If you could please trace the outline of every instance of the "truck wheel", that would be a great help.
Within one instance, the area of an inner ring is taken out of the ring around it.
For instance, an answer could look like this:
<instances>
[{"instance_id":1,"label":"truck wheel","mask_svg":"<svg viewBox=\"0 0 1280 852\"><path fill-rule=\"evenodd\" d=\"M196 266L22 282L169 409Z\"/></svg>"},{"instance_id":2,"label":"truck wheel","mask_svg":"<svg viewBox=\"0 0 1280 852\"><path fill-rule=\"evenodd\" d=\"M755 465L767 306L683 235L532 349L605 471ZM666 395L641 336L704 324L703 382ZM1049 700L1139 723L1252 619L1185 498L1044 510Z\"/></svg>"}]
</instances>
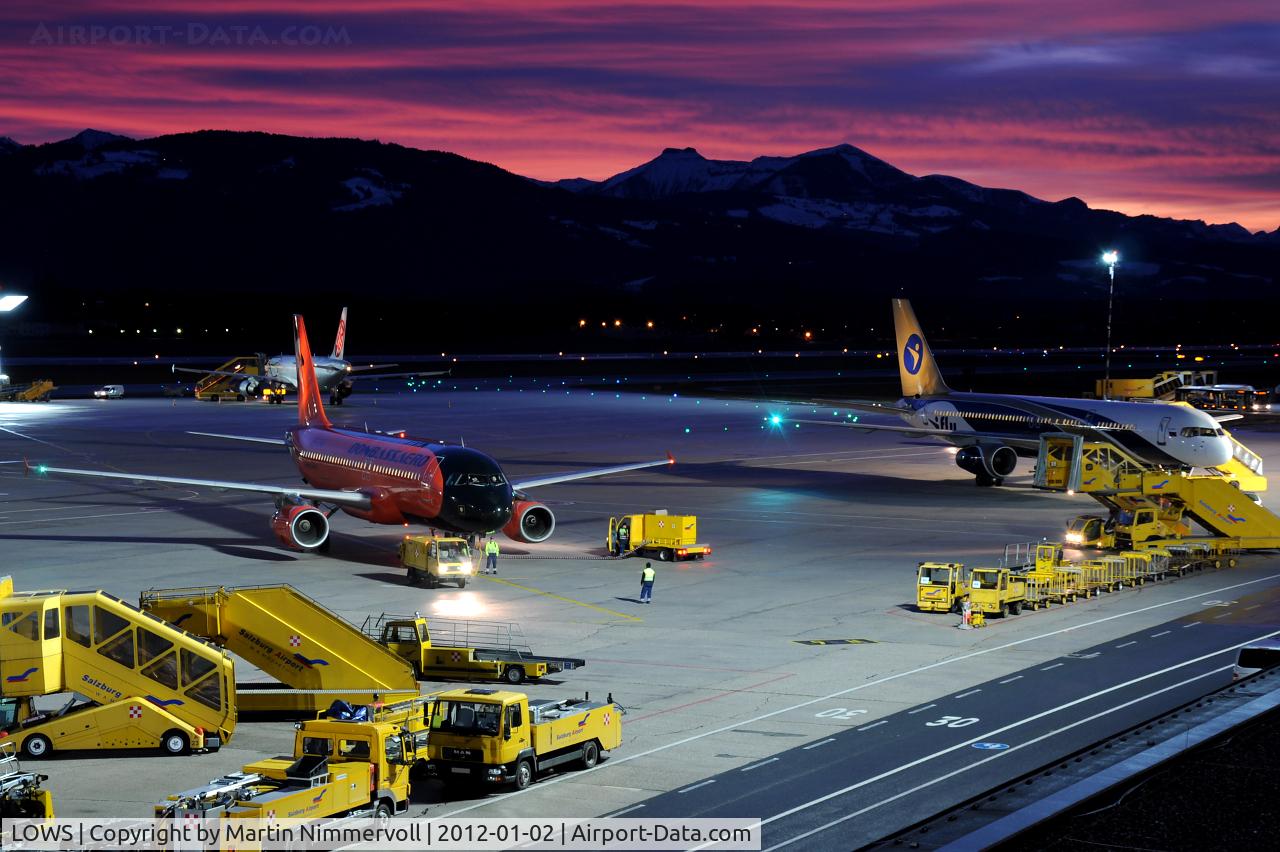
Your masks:
<instances>
[{"instance_id":1,"label":"truck wheel","mask_svg":"<svg viewBox=\"0 0 1280 852\"><path fill-rule=\"evenodd\" d=\"M189 747L189 742L187 736L181 731L172 730L165 733L160 740L160 748L163 753L170 755L180 755L186 753Z\"/></svg>"},{"instance_id":2,"label":"truck wheel","mask_svg":"<svg viewBox=\"0 0 1280 852\"><path fill-rule=\"evenodd\" d=\"M529 760L526 759L519 761L516 769L515 778L515 788L521 790L528 788L534 779L534 773L532 764Z\"/></svg>"},{"instance_id":3,"label":"truck wheel","mask_svg":"<svg viewBox=\"0 0 1280 852\"><path fill-rule=\"evenodd\" d=\"M42 758L48 756L52 750L51 742L48 737L41 734L34 734L23 740L22 750L24 755L30 758Z\"/></svg>"},{"instance_id":4,"label":"truck wheel","mask_svg":"<svg viewBox=\"0 0 1280 852\"><path fill-rule=\"evenodd\" d=\"M672 557L672 551L667 548L658 549L658 559L661 561L670 561Z\"/></svg>"},{"instance_id":5,"label":"truck wheel","mask_svg":"<svg viewBox=\"0 0 1280 852\"><path fill-rule=\"evenodd\" d=\"M411 568L407 568L407 584L412 587L415 587L419 585L415 570Z\"/></svg>"},{"instance_id":6,"label":"truck wheel","mask_svg":"<svg viewBox=\"0 0 1280 852\"><path fill-rule=\"evenodd\" d=\"M391 819L392 811L385 800L379 800L374 809L372 819L383 821Z\"/></svg>"},{"instance_id":7,"label":"truck wheel","mask_svg":"<svg viewBox=\"0 0 1280 852\"><path fill-rule=\"evenodd\" d=\"M1011 614L1015 615L1019 615L1021 613L1022 605L1022 601L1016 601L1010 604L1010 610Z\"/></svg>"},{"instance_id":8,"label":"truck wheel","mask_svg":"<svg viewBox=\"0 0 1280 852\"><path fill-rule=\"evenodd\" d=\"M517 665L506 667L503 673L503 677L509 684L519 684L523 682L525 675L524 667Z\"/></svg>"},{"instance_id":9,"label":"truck wheel","mask_svg":"<svg viewBox=\"0 0 1280 852\"><path fill-rule=\"evenodd\" d=\"M464 577L459 577L457 580L457 588L462 589L466 587L467 579Z\"/></svg>"},{"instance_id":10,"label":"truck wheel","mask_svg":"<svg viewBox=\"0 0 1280 852\"><path fill-rule=\"evenodd\" d=\"M595 740L584 744L581 762L582 769L591 769L598 763L599 757L599 748Z\"/></svg>"}]
</instances>

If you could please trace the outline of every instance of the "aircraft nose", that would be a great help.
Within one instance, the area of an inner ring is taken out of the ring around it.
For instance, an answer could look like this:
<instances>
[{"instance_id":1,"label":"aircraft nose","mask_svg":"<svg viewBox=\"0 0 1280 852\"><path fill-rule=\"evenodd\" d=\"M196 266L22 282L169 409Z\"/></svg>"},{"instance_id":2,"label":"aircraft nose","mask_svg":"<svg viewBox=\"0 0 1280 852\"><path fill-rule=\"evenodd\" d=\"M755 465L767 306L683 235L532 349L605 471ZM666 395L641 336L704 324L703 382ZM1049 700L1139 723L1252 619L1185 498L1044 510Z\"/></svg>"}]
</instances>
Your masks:
<instances>
[{"instance_id":1,"label":"aircraft nose","mask_svg":"<svg viewBox=\"0 0 1280 852\"><path fill-rule=\"evenodd\" d=\"M1225 437L1221 437L1210 444L1206 449L1209 460L1205 466L1208 467L1218 467L1224 465L1230 461L1233 456L1233 449L1230 439Z\"/></svg>"},{"instance_id":2,"label":"aircraft nose","mask_svg":"<svg viewBox=\"0 0 1280 852\"><path fill-rule=\"evenodd\" d=\"M510 503L484 502L472 500L458 500L453 502L451 515L455 525L468 531L481 533L493 531L505 526L511 515Z\"/></svg>"}]
</instances>

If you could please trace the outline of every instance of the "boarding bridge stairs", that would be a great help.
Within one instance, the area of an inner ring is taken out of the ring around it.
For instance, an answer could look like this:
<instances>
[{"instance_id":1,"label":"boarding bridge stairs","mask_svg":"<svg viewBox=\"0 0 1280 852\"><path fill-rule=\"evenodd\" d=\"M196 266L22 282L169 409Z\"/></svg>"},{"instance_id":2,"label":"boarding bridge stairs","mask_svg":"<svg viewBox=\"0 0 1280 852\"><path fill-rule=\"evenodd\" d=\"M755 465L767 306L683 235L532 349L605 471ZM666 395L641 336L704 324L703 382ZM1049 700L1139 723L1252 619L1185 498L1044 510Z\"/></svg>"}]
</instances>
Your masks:
<instances>
[{"instance_id":1,"label":"boarding bridge stairs","mask_svg":"<svg viewBox=\"0 0 1280 852\"><path fill-rule=\"evenodd\" d=\"M217 372L213 372L198 380L194 389L195 398L201 400L219 401L224 398L235 399L240 396L239 385L245 378L261 376L265 370L267 359L264 353L257 353L252 355L235 357L217 368ZM237 375L221 375L221 373L233 373Z\"/></svg>"},{"instance_id":2,"label":"boarding bridge stairs","mask_svg":"<svg viewBox=\"0 0 1280 852\"><path fill-rule=\"evenodd\" d=\"M1233 438L1233 458L1224 466L1201 474L1159 468L1141 462L1111 443L1087 441L1077 434L1042 435L1034 486L1048 490L1088 494L1108 508L1129 513L1150 506L1173 528L1184 515L1196 521L1214 537L1238 540L1240 549L1268 549L1280 547L1280 519L1251 496L1267 488L1261 458Z\"/></svg>"},{"instance_id":3,"label":"boarding bridge stairs","mask_svg":"<svg viewBox=\"0 0 1280 852\"><path fill-rule=\"evenodd\" d=\"M412 667L403 659L363 634L359 628L289 585L155 589L143 592L139 601L142 609L221 645L276 679L277 683L242 683L238 687L242 712L307 714L328 708L334 699L363 704L403 700L420 694Z\"/></svg>"},{"instance_id":4,"label":"boarding bridge stairs","mask_svg":"<svg viewBox=\"0 0 1280 852\"><path fill-rule=\"evenodd\" d=\"M146 707L218 736L226 744L235 729L234 661L220 648L103 591L68 592L60 590L13 592L11 578L0 579L0 696L15 698L73 693L88 704L69 703L57 712L76 728L119 724L124 727Z\"/></svg>"}]
</instances>

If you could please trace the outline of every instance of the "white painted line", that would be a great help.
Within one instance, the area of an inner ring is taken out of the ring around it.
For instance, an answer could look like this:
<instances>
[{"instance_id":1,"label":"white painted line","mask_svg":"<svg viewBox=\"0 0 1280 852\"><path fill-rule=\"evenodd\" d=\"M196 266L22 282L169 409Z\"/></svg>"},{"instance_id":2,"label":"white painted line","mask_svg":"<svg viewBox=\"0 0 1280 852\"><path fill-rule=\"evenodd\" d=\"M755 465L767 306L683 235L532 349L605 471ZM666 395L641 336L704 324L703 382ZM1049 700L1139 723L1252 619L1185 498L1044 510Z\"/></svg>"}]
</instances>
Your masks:
<instances>
[{"instance_id":1,"label":"white painted line","mask_svg":"<svg viewBox=\"0 0 1280 852\"><path fill-rule=\"evenodd\" d=\"M908 711L907 715L912 715L937 706L935 702L915 709Z\"/></svg>"},{"instance_id":2,"label":"white painted line","mask_svg":"<svg viewBox=\"0 0 1280 852\"><path fill-rule=\"evenodd\" d=\"M594 767L548 778L523 790L491 796L482 801L442 814L443 818L489 806L516 796L526 795L532 790L541 790L570 778L580 779L587 774L615 767L708 737L728 732L737 728L900 679L1040 640L1083 629L1114 620L1269 581L1280 579L1278 573L1139 608L1131 611L1118 613L953 657L863 683L742 720L735 720L723 726L704 731L639 752L611 759Z\"/></svg>"},{"instance_id":3,"label":"white painted line","mask_svg":"<svg viewBox=\"0 0 1280 852\"><path fill-rule=\"evenodd\" d=\"M1257 604L1244 608L1244 611L1249 611L1260 608L1263 605L1259 604Z\"/></svg>"},{"instance_id":4,"label":"white painted line","mask_svg":"<svg viewBox=\"0 0 1280 852\"><path fill-rule=\"evenodd\" d=\"M773 757L756 764L745 767L739 770L742 772L747 772L780 760L778 757Z\"/></svg>"},{"instance_id":5,"label":"white painted line","mask_svg":"<svg viewBox=\"0 0 1280 852\"><path fill-rule=\"evenodd\" d=\"M865 731L879 726L888 723L888 720L881 720L865 726L864 726L855 730L859 731Z\"/></svg>"},{"instance_id":6,"label":"white painted line","mask_svg":"<svg viewBox=\"0 0 1280 852\"><path fill-rule=\"evenodd\" d=\"M966 697L980 692L983 690L980 688L975 688L975 689L953 696L958 699Z\"/></svg>"},{"instance_id":7,"label":"white painted line","mask_svg":"<svg viewBox=\"0 0 1280 852\"><path fill-rule=\"evenodd\" d=\"M629 813L644 808L645 804L637 804L630 807L605 815L605 818L615 818L627 813Z\"/></svg>"},{"instance_id":8,"label":"white painted line","mask_svg":"<svg viewBox=\"0 0 1280 852\"><path fill-rule=\"evenodd\" d=\"M1215 620L1227 617L1233 613L1229 611L1222 613L1218 615L1213 616L1214 620Z\"/></svg>"},{"instance_id":9,"label":"white painted line","mask_svg":"<svg viewBox=\"0 0 1280 852\"><path fill-rule=\"evenodd\" d=\"M835 741L835 738L829 738L824 740L816 742L806 746L804 746L802 750L809 750L817 748L824 745Z\"/></svg>"},{"instance_id":10,"label":"white painted line","mask_svg":"<svg viewBox=\"0 0 1280 852\"><path fill-rule=\"evenodd\" d=\"M1171 633L1171 630L1166 630L1152 635L1148 638L1157 638L1164 635Z\"/></svg>"},{"instance_id":11,"label":"white painted line","mask_svg":"<svg viewBox=\"0 0 1280 852\"><path fill-rule=\"evenodd\" d=\"M1118 649L1138 644L1137 643L1137 640L1132 640L1113 647Z\"/></svg>"},{"instance_id":12,"label":"white painted line","mask_svg":"<svg viewBox=\"0 0 1280 852\"><path fill-rule=\"evenodd\" d=\"M1048 671L1061 666L1066 665L1063 663L1056 663L1039 669L1042 671Z\"/></svg>"},{"instance_id":13,"label":"white painted line","mask_svg":"<svg viewBox=\"0 0 1280 852\"><path fill-rule=\"evenodd\" d=\"M885 805L963 773L969 772L975 767L1006 756L1021 749L1038 743L1072 729L1166 692L1180 688L1201 679L1224 672L1233 666L1223 666L1133 699L1014 746L1009 749L996 752L990 756L968 764L962 767L841 817L826 824L767 848L764 852L770 852L785 847ZM762 825L769 823L778 817L772 817L762 821ZM711 844L705 844L694 849L708 848Z\"/></svg>"},{"instance_id":14,"label":"white painted line","mask_svg":"<svg viewBox=\"0 0 1280 852\"><path fill-rule=\"evenodd\" d=\"M679 790L676 792L683 794L702 787L715 783L715 779L710 779Z\"/></svg>"},{"instance_id":15,"label":"white painted line","mask_svg":"<svg viewBox=\"0 0 1280 852\"><path fill-rule=\"evenodd\" d=\"M1197 622L1191 622L1183 626L1183 630L1191 627L1196 626L1202 622L1195 621Z\"/></svg>"},{"instance_id":16,"label":"white painted line","mask_svg":"<svg viewBox=\"0 0 1280 852\"><path fill-rule=\"evenodd\" d=\"M1023 678L1024 676L1020 675L1016 675L1005 680L999 681L999 685L1004 685L1015 681Z\"/></svg>"},{"instance_id":17,"label":"white painted line","mask_svg":"<svg viewBox=\"0 0 1280 852\"><path fill-rule=\"evenodd\" d=\"M46 524L68 520L89 519L173 512L181 511L179 509L159 508L152 508L137 511L78 516L59 516L40 519L29 519L18 521L2 521L0 525L13 525L18 524L34 526L38 524Z\"/></svg>"}]
</instances>

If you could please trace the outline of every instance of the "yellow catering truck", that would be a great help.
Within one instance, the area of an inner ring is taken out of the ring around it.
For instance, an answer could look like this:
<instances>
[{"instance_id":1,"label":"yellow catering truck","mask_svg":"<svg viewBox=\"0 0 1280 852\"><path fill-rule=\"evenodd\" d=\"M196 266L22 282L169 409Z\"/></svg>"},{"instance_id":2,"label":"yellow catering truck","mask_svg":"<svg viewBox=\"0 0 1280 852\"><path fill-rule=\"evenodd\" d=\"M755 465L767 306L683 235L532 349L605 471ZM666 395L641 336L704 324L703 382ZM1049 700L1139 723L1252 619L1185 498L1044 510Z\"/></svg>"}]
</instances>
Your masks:
<instances>
[{"instance_id":1,"label":"yellow catering truck","mask_svg":"<svg viewBox=\"0 0 1280 852\"><path fill-rule=\"evenodd\" d=\"M11 577L0 578L0 725L26 757L43 757L53 750L157 747L169 754L216 749L230 740L237 720L234 663L222 649L102 591L13 593ZM35 697L73 694L56 710L37 711Z\"/></svg>"},{"instance_id":2,"label":"yellow catering truck","mask_svg":"<svg viewBox=\"0 0 1280 852\"><path fill-rule=\"evenodd\" d=\"M623 709L609 697L606 702L593 702L587 699L531 700L523 693L477 688L438 693L432 718L429 745L432 770L447 783L463 781L487 785L514 784L519 790L527 787L545 770L568 763L585 769L595 766L602 754L621 745Z\"/></svg>"},{"instance_id":3,"label":"yellow catering truck","mask_svg":"<svg viewBox=\"0 0 1280 852\"><path fill-rule=\"evenodd\" d=\"M404 537L399 546L400 563L406 568L408 583L413 586L424 584L433 588L444 582L452 582L459 588L465 588L467 581L475 572L471 548L465 539L454 537L438 537L427 535L410 535Z\"/></svg>"},{"instance_id":4,"label":"yellow catering truck","mask_svg":"<svg viewBox=\"0 0 1280 852\"><path fill-rule=\"evenodd\" d=\"M663 561L686 559L701 559L712 553L711 547L697 542L697 516L669 515L666 510L656 510L649 514L633 514L610 519L609 531L606 543L609 554L616 557L635 555L655 557Z\"/></svg>"},{"instance_id":5,"label":"yellow catering truck","mask_svg":"<svg viewBox=\"0 0 1280 852\"><path fill-rule=\"evenodd\" d=\"M319 718L298 724L292 755L262 759L202 786L171 795L154 806L156 818L181 819L188 817L234 819L319 819L344 815L383 817L408 810L411 781L424 777L431 699L421 697L372 712L363 707L365 719Z\"/></svg>"}]
</instances>

